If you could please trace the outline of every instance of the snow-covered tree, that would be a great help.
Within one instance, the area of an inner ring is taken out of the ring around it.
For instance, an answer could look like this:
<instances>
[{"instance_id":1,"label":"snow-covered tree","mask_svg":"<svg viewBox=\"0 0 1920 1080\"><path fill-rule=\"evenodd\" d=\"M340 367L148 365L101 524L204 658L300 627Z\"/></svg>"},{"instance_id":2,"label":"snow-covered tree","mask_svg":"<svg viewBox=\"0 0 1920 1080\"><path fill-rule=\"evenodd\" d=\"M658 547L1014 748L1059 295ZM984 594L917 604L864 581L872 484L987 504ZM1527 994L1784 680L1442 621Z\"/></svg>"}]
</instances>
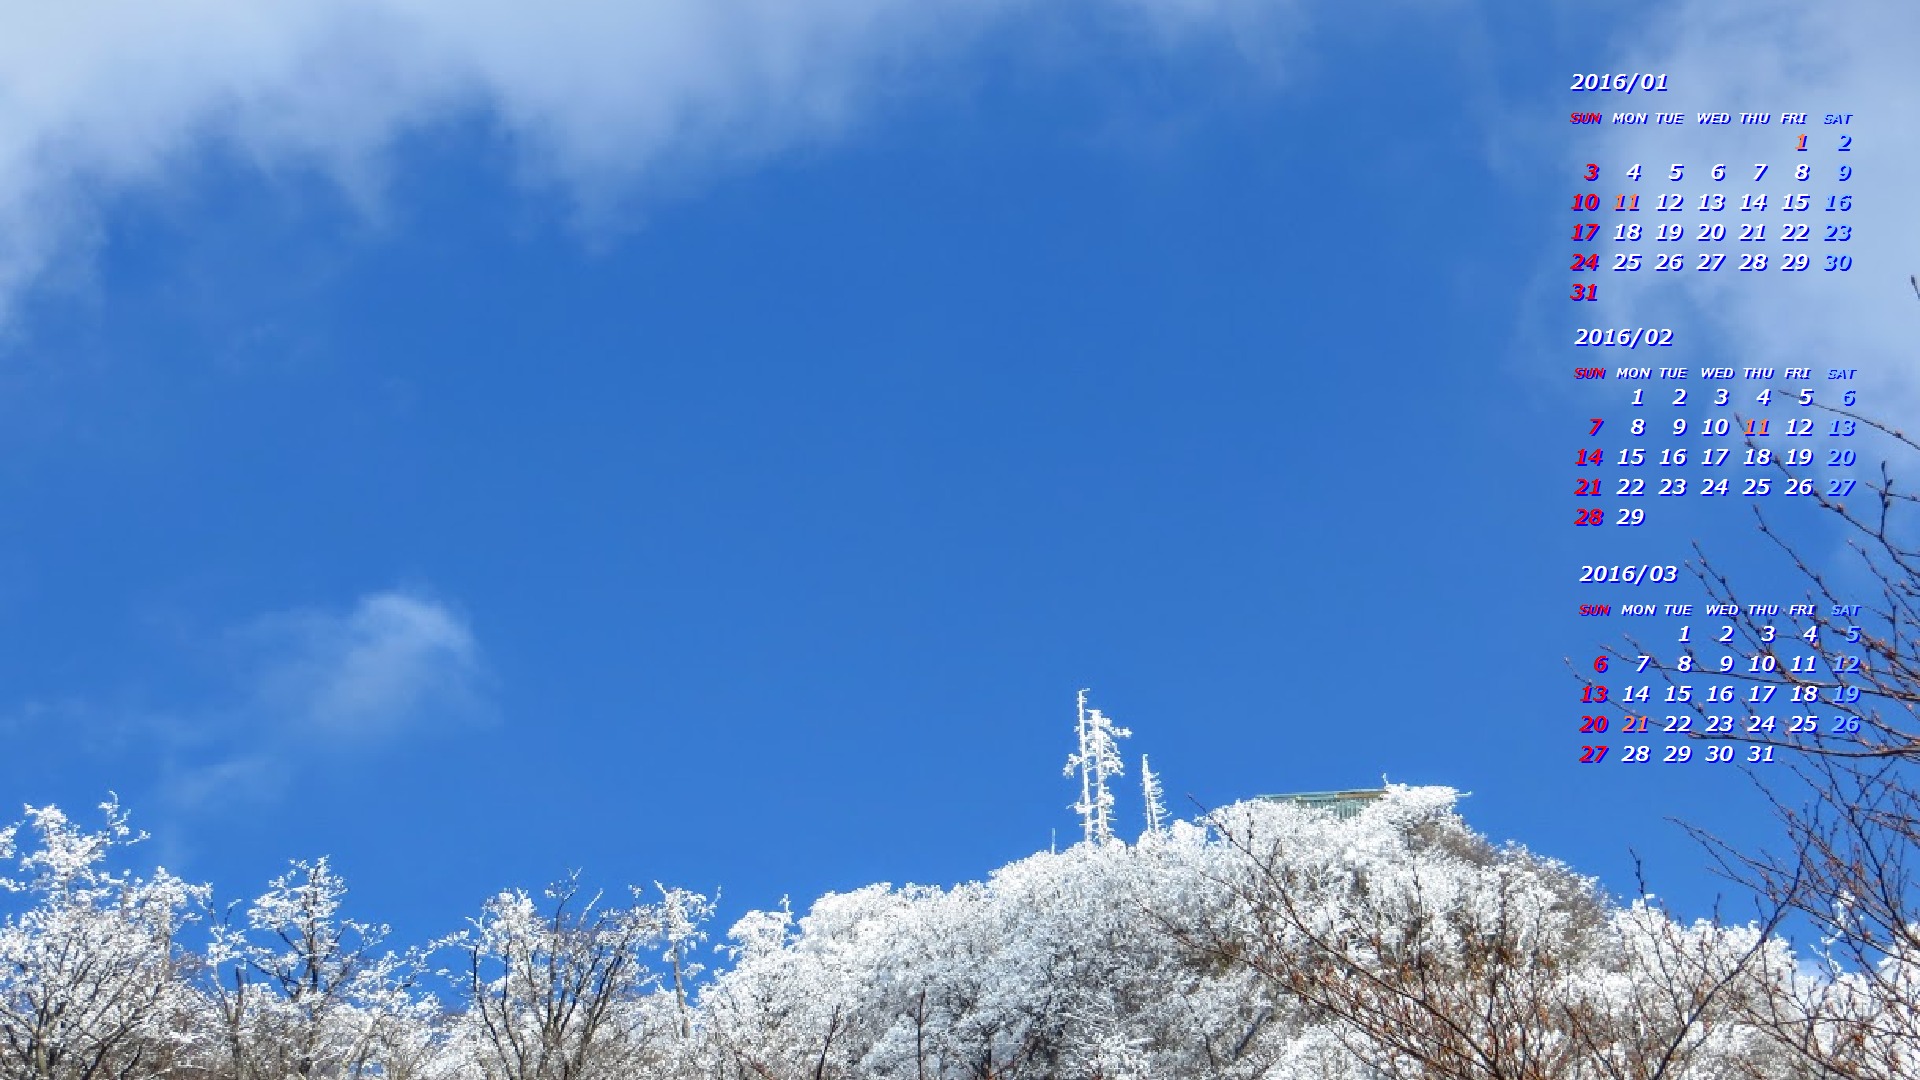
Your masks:
<instances>
[{"instance_id":1,"label":"snow-covered tree","mask_svg":"<svg viewBox=\"0 0 1920 1080\"><path fill-rule=\"evenodd\" d=\"M641 955L662 938L661 912L645 906L623 909L601 908L598 895L583 895L577 875L547 888L544 908L523 890L504 891L488 901L460 945L466 953L464 1017L460 1034L478 1075L488 1080L628 1080L640 1074L652 1054L649 1036L668 1023L651 997L659 980L646 966Z\"/></svg>"},{"instance_id":2,"label":"snow-covered tree","mask_svg":"<svg viewBox=\"0 0 1920 1080\"><path fill-rule=\"evenodd\" d=\"M13 861L16 870L0 876L0 890L23 897L29 905L0 919L0 1076L8 1080L122 1080L159 1075L191 1047L188 1019L197 1003L179 975L183 955L175 939L207 892L160 870L149 880L107 867L113 852L145 838L131 829L116 799L101 805L106 824L96 831L83 830L55 807L27 808L25 822L0 832L0 860ZM23 826L32 839L24 851L15 846Z\"/></svg>"},{"instance_id":3,"label":"snow-covered tree","mask_svg":"<svg viewBox=\"0 0 1920 1080\"><path fill-rule=\"evenodd\" d=\"M1142 755L1141 764L1142 798L1146 830L1149 835L1157 836L1165 831L1167 816L1164 801L1163 785L1159 776L1151 770L1147 755Z\"/></svg>"},{"instance_id":4,"label":"snow-covered tree","mask_svg":"<svg viewBox=\"0 0 1920 1080\"><path fill-rule=\"evenodd\" d=\"M665 886L656 881L655 886L662 898L658 908L661 936L666 946L662 959L668 963L682 1037L691 1035L687 989L690 981L698 977L705 968L691 959L693 949L706 940L705 923L714 916L715 904L711 898L685 889Z\"/></svg>"},{"instance_id":5,"label":"snow-covered tree","mask_svg":"<svg viewBox=\"0 0 1920 1080\"><path fill-rule=\"evenodd\" d=\"M1128 729L1116 725L1103 712L1087 705L1087 689L1078 692L1077 750L1068 758L1063 775L1079 775L1082 796L1072 807L1082 820L1084 840L1104 843L1113 839L1114 798L1108 780L1125 772L1116 741L1132 734Z\"/></svg>"},{"instance_id":6,"label":"snow-covered tree","mask_svg":"<svg viewBox=\"0 0 1920 1080\"><path fill-rule=\"evenodd\" d=\"M217 1016L219 1051L211 1058L230 1080L283 1080L290 1077L391 1077L434 1041L428 1017L411 991L426 965L419 951L398 954L382 948L389 929L340 916L346 886L325 857L312 862L297 861L236 919L232 910L214 924L207 959L210 969L208 997Z\"/></svg>"},{"instance_id":7,"label":"snow-covered tree","mask_svg":"<svg viewBox=\"0 0 1920 1080\"><path fill-rule=\"evenodd\" d=\"M204 890L104 870L106 855L132 838L115 806L103 833L81 831L52 809L29 812L27 853L14 851L21 829L0 831L0 883L20 900L0 924L0 1080L1092 1080L1186 1076L1253 1080L1804 1080L1806 1061L1832 1063L1822 1080L1910 1080L1915 1019L1885 992L1920 982L1911 955L1888 954L1871 976L1823 970L1763 926L1679 921L1648 897L1622 904L1568 866L1484 838L1459 818L1449 789L1394 787L1351 819L1278 801L1234 804L1196 821L1156 819L1137 845L1107 837L1031 856L950 888L877 884L738 919L711 974L695 960L715 905L705 896L656 884L658 902L610 910L570 878L541 895L500 892L453 944L463 956L450 1011L415 981L421 958L385 950L385 929L343 917L344 885L327 860L297 864L248 907L213 924L202 965L178 947L177 927L208 903ZM1104 718L1085 708L1085 749L1095 758ZM1143 758L1143 795L1150 810L1159 800ZM1097 770L1087 777L1088 805L1098 807Z\"/></svg>"},{"instance_id":8,"label":"snow-covered tree","mask_svg":"<svg viewBox=\"0 0 1920 1080\"><path fill-rule=\"evenodd\" d=\"M1743 1020L1739 1002L1763 998L1793 964L1764 928L1679 923L1646 902L1621 908L1565 866L1485 841L1453 815L1451 791L1399 787L1351 821L1307 808L1261 803L1226 808L1205 826L1175 821L1151 845L1089 844L1033 856L954 889L872 887L824 897L804 916L752 915L734 929L736 963L702 988L696 1026L702 1076L854 1078L1093 1078L1191 1076L1278 1080L1374 1080L1421 1077L1794 1080L1759 1029ZM1278 916L1274 882L1290 884L1301 906L1295 925Z\"/></svg>"},{"instance_id":9,"label":"snow-covered tree","mask_svg":"<svg viewBox=\"0 0 1920 1080\"><path fill-rule=\"evenodd\" d=\"M1225 922L1182 926L1178 935L1221 962L1257 971L1278 994L1302 1001L1336 1021L1328 1029L1350 1053L1380 1075L1408 1080L1639 1080L1722 1074L1766 1061L1755 1032L1741 1024L1738 1004L1787 970L1766 927L1679 926L1649 904L1615 910L1592 880L1515 846L1494 846L1460 823L1447 792L1399 788L1349 827L1323 811L1280 804L1242 804L1214 820L1234 854L1219 878L1233 894Z\"/></svg>"},{"instance_id":10,"label":"snow-covered tree","mask_svg":"<svg viewBox=\"0 0 1920 1080\"><path fill-rule=\"evenodd\" d=\"M1761 514L1756 526L1806 606L1791 606L1784 621L1772 606L1747 601L1780 595L1781 579L1743 580L1701 548L1689 566L1710 609L1726 612L1722 634L1674 653L1629 638L1602 653L1656 671L1672 685L1691 681L1690 672L1733 663L1728 654L1753 657L1737 669L1749 698L1846 703L1834 724L1755 722L1731 734L1696 725L1693 738L1766 744L1766 758L1795 764L1755 775L1774 809L1782 840L1760 847L1737 846L1699 831L1726 875L1819 936L1815 977L1794 982L1789 1001L1765 1001L1754 1016L1811 1075L1880 1080L1920 1075L1920 984L1911 973L1920 956L1920 516L1913 480L1920 462L1920 439L1893 423L1843 406L1821 405L1836 416L1834 430L1857 434L1862 465L1878 450L1879 469L1863 471L1853 497L1807 500L1846 543L1806 544L1807 534ZM1778 462L1788 487L1819 488L1811 469ZM1702 717L1715 710L1708 701L1688 703Z\"/></svg>"}]
</instances>

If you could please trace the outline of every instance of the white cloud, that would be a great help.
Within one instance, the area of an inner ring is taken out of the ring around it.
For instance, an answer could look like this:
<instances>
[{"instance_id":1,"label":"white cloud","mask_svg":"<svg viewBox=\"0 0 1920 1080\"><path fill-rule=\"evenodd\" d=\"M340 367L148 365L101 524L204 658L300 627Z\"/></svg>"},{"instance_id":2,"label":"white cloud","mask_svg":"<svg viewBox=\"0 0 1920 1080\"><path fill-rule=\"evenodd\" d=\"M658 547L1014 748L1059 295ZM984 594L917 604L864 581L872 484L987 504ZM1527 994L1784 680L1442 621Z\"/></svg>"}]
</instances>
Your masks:
<instances>
[{"instance_id":1,"label":"white cloud","mask_svg":"<svg viewBox=\"0 0 1920 1080\"><path fill-rule=\"evenodd\" d=\"M1640 184L1641 191L1685 191L1691 201L1714 186L1706 172L1718 161L1729 164L1728 190L1765 192L1772 208L1763 215L1726 213L1729 231L1756 217L1779 229L1781 194L1801 190L1813 195L1811 271L1742 273L1732 268L1716 273L1601 275L1606 287L1623 300L1603 321L1609 325L1687 326L1693 333L1687 358L1697 364L1702 341L1725 342L1734 364L1859 368L1880 397L1861 403L1878 415L1896 415L1920 393L1915 344L1920 338L1920 305L1907 278L1920 270L1920 218L1910 206L1916 177L1920 175L1920 80L1914 76L1916 43L1920 43L1920 7L1905 0L1810 5L1793 0L1685 0L1648 24L1643 44L1611 62L1612 70L1670 73L1671 89L1664 97L1597 95L1584 108L1615 110L1683 109L1686 125L1665 127L1612 126L1595 157L1616 170L1641 161L1658 182ZM1717 128L1694 123L1701 111L1733 112L1736 124ZM1854 238L1846 243L1824 243L1824 226L1851 224ZM1851 212L1823 212L1828 194L1852 194ZM1776 114L1769 126L1741 126L1736 117L1746 111ZM1828 273L1821 268L1827 255L1851 255L1852 270ZM1806 126L1783 127L1776 115L1789 110L1812 113ZM1665 184L1669 164L1687 164L1686 183ZM1815 169L1808 183L1794 181L1792 169L1802 159ZM1826 113L1853 113L1849 126L1822 124ZM1842 132L1854 136L1853 149L1843 155L1832 148ZM1833 169L1842 162L1853 165L1853 178L1839 183ZM1767 178L1752 185L1753 163L1771 165ZM1810 133L1809 153L1794 151L1796 134ZM1777 259L1782 245L1768 242L1765 249ZM1690 203L1685 219L1702 221Z\"/></svg>"},{"instance_id":2,"label":"white cloud","mask_svg":"<svg viewBox=\"0 0 1920 1080\"><path fill-rule=\"evenodd\" d=\"M509 138L528 178L565 186L588 207L642 189L671 169L745 159L839 131L938 54L951 53L1007 11L1043 9L1027 0L459 0L185 0L164 4L124 0L73 0L51 4L13 3L0 12L0 323L20 291L58 263L83 266L98 233L98 208L119 192L164 184L210 142L233 147L265 169L321 167L362 198L378 193L382 153L407 129L461 115L485 115ZM1291 0L1090 0L1085 6L1180 36L1197 26L1246 40Z\"/></svg>"},{"instance_id":3,"label":"white cloud","mask_svg":"<svg viewBox=\"0 0 1920 1080\"><path fill-rule=\"evenodd\" d=\"M492 724L498 719L490 695L492 679L468 620L441 602L415 592L385 591L363 595L344 609L303 609L266 615L205 636L174 659L183 671L205 670L211 677L200 693L159 704L139 700L147 695L124 690L98 699L75 696L27 702L0 716L0 736L60 754L79 752L150 766L166 802L177 809L198 809L225 803L270 801L310 770L378 753L396 753L423 739Z\"/></svg>"},{"instance_id":4,"label":"white cloud","mask_svg":"<svg viewBox=\"0 0 1920 1080\"><path fill-rule=\"evenodd\" d=\"M276 793L291 789L292 766L288 761L266 754L255 753L220 759L207 763L176 765L170 770L161 790L166 804L173 809L192 809L241 802L258 803L271 801Z\"/></svg>"},{"instance_id":5,"label":"white cloud","mask_svg":"<svg viewBox=\"0 0 1920 1080\"><path fill-rule=\"evenodd\" d=\"M490 681L475 635L466 620L445 605L417 593L388 591L363 595L345 610L300 609L256 618L218 637L222 687L212 699L145 716L132 723L134 730L159 741L165 799L177 809L198 809L225 803L270 801L310 768L405 743L405 738L492 722L494 715L487 693Z\"/></svg>"},{"instance_id":6,"label":"white cloud","mask_svg":"<svg viewBox=\"0 0 1920 1080\"><path fill-rule=\"evenodd\" d=\"M238 636L254 658L246 722L279 730L283 739L327 744L362 743L455 718L469 718L482 711L484 674L475 637L466 622L442 605L421 597L389 591L365 596L348 612L300 611L258 620Z\"/></svg>"}]
</instances>

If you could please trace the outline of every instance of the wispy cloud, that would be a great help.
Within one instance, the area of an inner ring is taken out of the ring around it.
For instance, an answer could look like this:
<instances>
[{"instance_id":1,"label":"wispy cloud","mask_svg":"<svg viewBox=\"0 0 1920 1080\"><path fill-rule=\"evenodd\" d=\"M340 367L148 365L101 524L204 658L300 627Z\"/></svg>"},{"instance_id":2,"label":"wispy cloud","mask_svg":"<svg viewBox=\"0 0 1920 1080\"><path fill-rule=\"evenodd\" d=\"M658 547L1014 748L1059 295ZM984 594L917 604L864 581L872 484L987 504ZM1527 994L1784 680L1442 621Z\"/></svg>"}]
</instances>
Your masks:
<instances>
[{"instance_id":1,"label":"wispy cloud","mask_svg":"<svg viewBox=\"0 0 1920 1080\"><path fill-rule=\"evenodd\" d=\"M486 724L494 718L486 688L490 680L469 622L444 603L415 592L385 591L363 595L346 609L305 608L259 616L216 636L226 683L215 700L188 704L142 725L158 737L167 762L165 783L167 800L183 810L219 802L268 800L302 772L348 756L403 747L408 737Z\"/></svg>"},{"instance_id":2,"label":"wispy cloud","mask_svg":"<svg viewBox=\"0 0 1920 1080\"><path fill-rule=\"evenodd\" d=\"M363 596L349 612L297 611L256 620L235 636L246 652L256 655L247 710L291 741L363 743L481 712L483 672L474 635L467 623L443 605L416 595L388 592Z\"/></svg>"},{"instance_id":3,"label":"wispy cloud","mask_svg":"<svg viewBox=\"0 0 1920 1080\"><path fill-rule=\"evenodd\" d=\"M1593 152L1615 173L1638 161L1656 181L1642 191L1685 191L1690 200L1716 188L1732 192L1726 226L1733 240L1741 224L1764 220L1775 233L1763 247L1777 261L1782 195L1803 192L1812 197L1808 271L1738 272L1737 264L1718 273L1607 275L1617 305L1607 321L1622 325L1683 326L1692 332L1689 356L1705 341L1725 342L1733 364L1859 368L1883 393L1869 410L1884 415L1907 411L1920 394L1913 347L1920 309L1908 276L1920 271L1920 219L1907 208L1920 158L1920 130L1910 120L1920 109L1920 81L1913 76L1913 43L1920 40L1920 6L1892 1L1830 8L1784 0L1684 0L1647 24L1644 43L1612 61L1608 70L1670 72L1668 94L1591 104L1605 110L1685 109L1685 126L1607 126L1604 144ZM1741 192L1765 193L1772 202L1765 214L1737 214ZM1731 126L1700 126L1694 121L1704 111L1734 113ZM1739 124L1741 112L1766 112L1774 119L1766 127ZM1851 195L1852 211L1825 211L1829 195ZM1807 125L1782 126L1779 113L1809 112ZM1827 242L1829 225L1851 227L1850 240ZM1849 257L1851 270L1826 270L1827 255ZM1685 165L1682 184L1666 183L1672 163ZM1716 183L1709 172L1719 162L1729 166L1727 180ZM1826 114L1850 114L1849 124L1825 124ZM1809 133L1809 152L1796 152L1797 134ZM1754 164L1769 163L1768 175L1754 183ZM1807 181L1797 180L1794 170L1802 162L1811 168ZM1842 134L1853 136L1851 151L1836 151ZM1850 180L1836 179L1841 164L1853 166ZM1896 394L1907 404L1896 410L1889 398Z\"/></svg>"},{"instance_id":4,"label":"wispy cloud","mask_svg":"<svg viewBox=\"0 0 1920 1080\"><path fill-rule=\"evenodd\" d=\"M403 753L414 739L488 725L496 719L489 692L491 679L475 634L467 620L447 604L415 591L383 591L364 595L342 608L304 608L255 617L199 637L177 660L188 669L212 661L211 677L193 699L128 704L130 692L107 689L104 697L73 696L25 703L0 718L0 734L45 752L82 752L114 760L138 759L154 769L165 802L178 811L229 803L270 801L306 771L374 753Z\"/></svg>"},{"instance_id":5,"label":"wispy cloud","mask_svg":"<svg viewBox=\"0 0 1920 1080\"><path fill-rule=\"evenodd\" d=\"M98 232L98 207L118 193L164 184L207 145L225 145L267 170L320 167L363 198L378 192L384 150L409 129L459 116L484 116L516 147L518 164L530 180L561 185L589 205L631 193L675 170L739 161L840 132L915 76L930 56L948 55L1008 13L1039 9L1016 0L805 0L348 0L191 0L163 5L116 0L73 0L58 4L12 4L0 16L0 323L21 290L58 262L81 265ZM1083 0L1066 8L1154 29L1143 37L1175 42L1208 27L1245 43L1295 0Z\"/></svg>"}]
</instances>

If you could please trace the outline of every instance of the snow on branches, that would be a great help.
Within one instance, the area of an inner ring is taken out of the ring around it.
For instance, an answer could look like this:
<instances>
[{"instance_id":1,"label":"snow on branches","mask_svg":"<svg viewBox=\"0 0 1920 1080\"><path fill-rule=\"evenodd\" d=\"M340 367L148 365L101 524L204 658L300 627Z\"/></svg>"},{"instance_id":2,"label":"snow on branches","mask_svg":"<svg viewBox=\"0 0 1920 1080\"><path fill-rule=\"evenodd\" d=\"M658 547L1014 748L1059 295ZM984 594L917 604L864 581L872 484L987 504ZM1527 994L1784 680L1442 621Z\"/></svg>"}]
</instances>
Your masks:
<instances>
[{"instance_id":1,"label":"snow on branches","mask_svg":"<svg viewBox=\"0 0 1920 1080\"><path fill-rule=\"evenodd\" d=\"M1163 785L1160 777L1151 770L1147 756L1142 754L1141 762L1142 800L1147 835L1156 836L1165 831L1168 816L1164 803Z\"/></svg>"},{"instance_id":2,"label":"snow on branches","mask_svg":"<svg viewBox=\"0 0 1920 1080\"><path fill-rule=\"evenodd\" d=\"M1113 828L1114 797L1107 782L1112 778L1123 775L1124 767L1116 742L1131 735L1128 729L1116 725L1101 710L1087 706L1087 689L1078 692L1077 749L1068 759L1062 775L1079 775L1082 795L1072 807L1081 818L1084 840L1091 842L1108 842L1114 839Z\"/></svg>"},{"instance_id":3,"label":"snow on branches","mask_svg":"<svg viewBox=\"0 0 1920 1080\"><path fill-rule=\"evenodd\" d=\"M207 895L205 887L189 885L162 869L146 880L107 866L109 855L144 838L132 831L116 799L101 805L106 822L99 830L84 830L55 807L27 808L25 821L0 833L0 853L15 861L13 874L0 875L0 885L31 904L0 919L0 1077L39 1080L88 1080L156 1074L191 1049L191 1034L181 1022L193 1012L193 993L180 973L183 956L175 937ZM31 837L22 851L14 847L22 829Z\"/></svg>"},{"instance_id":4,"label":"snow on branches","mask_svg":"<svg viewBox=\"0 0 1920 1080\"><path fill-rule=\"evenodd\" d=\"M1868 987L1859 971L1824 971L1763 926L1679 920L1645 897L1622 905L1568 866L1480 836L1459 817L1453 790L1394 786L1351 817L1277 800L1233 804L1193 821L1165 819L1152 769L1141 763L1148 829L1134 845L1113 838L1103 780L1117 773L1117 727L1082 701L1088 842L1031 856L951 888L878 884L738 919L709 971L699 964L715 905L707 896L659 884L614 907L570 877L542 892L506 889L486 902L465 932L431 946L458 959L434 976L425 950L388 949L386 928L345 915L346 886L329 859L296 863L253 902L214 913L208 891L160 872L143 879L111 865L137 837L111 802L103 829L87 830L45 807L0 836L0 1080L1054 1080L1203 1076L1242 1080L1799 1080L1803 1060L1844 1061L1839 1080L1901 1080L1916 1075L1911 1008L1884 995L1920 993L1912 954L1888 955Z\"/></svg>"}]
</instances>

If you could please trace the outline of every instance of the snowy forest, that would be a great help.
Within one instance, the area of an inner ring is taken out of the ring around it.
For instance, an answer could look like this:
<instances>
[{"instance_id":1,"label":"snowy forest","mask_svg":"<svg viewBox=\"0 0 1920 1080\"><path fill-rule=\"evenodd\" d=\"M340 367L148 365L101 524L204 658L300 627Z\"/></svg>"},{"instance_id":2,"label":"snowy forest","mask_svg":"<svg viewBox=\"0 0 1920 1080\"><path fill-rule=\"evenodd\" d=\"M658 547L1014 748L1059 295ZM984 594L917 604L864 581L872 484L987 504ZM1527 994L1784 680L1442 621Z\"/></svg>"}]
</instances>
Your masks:
<instances>
[{"instance_id":1,"label":"snowy forest","mask_svg":"<svg viewBox=\"0 0 1920 1080\"><path fill-rule=\"evenodd\" d=\"M1349 816L1282 800L1255 800L1172 821L1145 760L1136 774L1145 820L1133 841L1118 836L1114 792L1124 775L1117 740L1128 734L1082 697L1067 775L1078 779L1082 839L951 888L878 885L743 917L714 941L712 898L658 883L617 897L588 893L576 879L488 897L464 927L439 940L402 947L347 906L347 886L326 859L296 862L253 900L235 903L159 869L141 876L122 865L141 836L115 801L91 824L43 806L0 834L10 908L0 929L0 1076L12 1079L387 1077L393 1080L598 1080L602 1078L1270 1078L1274 1080L1876 1077L1920 1077L1920 956L1909 945L1848 953L1850 915L1835 916L1817 953L1796 952L1772 923L1676 919L1651 896L1616 900L1572 867L1478 835L1460 816L1452 789L1396 786Z\"/></svg>"}]
</instances>

